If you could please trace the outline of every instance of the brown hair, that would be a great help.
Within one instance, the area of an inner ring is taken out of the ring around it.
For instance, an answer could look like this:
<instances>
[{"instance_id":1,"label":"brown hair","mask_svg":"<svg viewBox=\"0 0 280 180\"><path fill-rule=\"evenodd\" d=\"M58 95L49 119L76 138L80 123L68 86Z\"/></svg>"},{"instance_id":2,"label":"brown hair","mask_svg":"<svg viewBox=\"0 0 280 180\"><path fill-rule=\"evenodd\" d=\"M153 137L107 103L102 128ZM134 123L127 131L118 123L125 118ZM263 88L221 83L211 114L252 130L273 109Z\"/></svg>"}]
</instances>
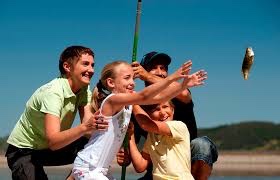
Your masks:
<instances>
[{"instance_id":1,"label":"brown hair","mask_svg":"<svg viewBox=\"0 0 280 180\"><path fill-rule=\"evenodd\" d=\"M153 111L153 110L157 108L158 105L162 104L163 103L157 103L159 104L142 105L141 106L142 109L146 112L148 113L146 114L148 114ZM174 109L174 105L172 101L173 100L169 100L168 102L173 109ZM164 103L166 102L162 102Z\"/></svg>"},{"instance_id":2,"label":"brown hair","mask_svg":"<svg viewBox=\"0 0 280 180\"><path fill-rule=\"evenodd\" d=\"M89 48L81 46L71 46L69 47L68 47L61 53L59 61L59 68L61 75L64 75L66 73L64 67L63 68L63 63L66 62L72 63L78 60L84 54L88 54L94 57L94 55L93 51Z\"/></svg>"}]
</instances>

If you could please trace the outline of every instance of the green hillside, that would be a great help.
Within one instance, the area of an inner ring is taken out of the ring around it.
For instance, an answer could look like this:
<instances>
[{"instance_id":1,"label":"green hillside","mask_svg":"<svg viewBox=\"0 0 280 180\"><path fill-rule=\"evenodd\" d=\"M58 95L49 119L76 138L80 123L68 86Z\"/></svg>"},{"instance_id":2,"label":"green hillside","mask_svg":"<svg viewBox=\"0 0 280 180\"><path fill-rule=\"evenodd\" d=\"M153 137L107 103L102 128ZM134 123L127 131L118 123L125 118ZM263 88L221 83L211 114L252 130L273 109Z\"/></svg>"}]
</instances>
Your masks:
<instances>
[{"instance_id":1,"label":"green hillside","mask_svg":"<svg viewBox=\"0 0 280 180\"><path fill-rule=\"evenodd\" d=\"M199 129L198 136L206 135L214 141L217 146L219 150L276 150L280 150L280 125L269 122L255 122L246 122L235 124L219 126L214 128Z\"/></svg>"}]
</instances>

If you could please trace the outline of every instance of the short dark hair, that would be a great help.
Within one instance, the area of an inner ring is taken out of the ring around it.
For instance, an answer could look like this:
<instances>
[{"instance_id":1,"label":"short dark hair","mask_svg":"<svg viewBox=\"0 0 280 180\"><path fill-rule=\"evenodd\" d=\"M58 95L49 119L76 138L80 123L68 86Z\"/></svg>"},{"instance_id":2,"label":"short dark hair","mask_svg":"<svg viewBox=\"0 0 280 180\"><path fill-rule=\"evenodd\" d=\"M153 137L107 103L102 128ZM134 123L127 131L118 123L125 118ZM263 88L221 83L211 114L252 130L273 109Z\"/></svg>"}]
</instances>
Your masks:
<instances>
[{"instance_id":1,"label":"short dark hair","mask_svg":"<svg viewBox=\"0 0 280 180\"><path fill-rule=\"evenodd\" d=\"M81 46L71 46L69 47L68 47L61 53L59 61L59 68L61 75L64 75L66 73L64 69L63 64L65 62L73 63L74 61L79 59L83 54L88 54L94 57L94 55L93 51L89 48Z\"/></svg>"}]
</instances>

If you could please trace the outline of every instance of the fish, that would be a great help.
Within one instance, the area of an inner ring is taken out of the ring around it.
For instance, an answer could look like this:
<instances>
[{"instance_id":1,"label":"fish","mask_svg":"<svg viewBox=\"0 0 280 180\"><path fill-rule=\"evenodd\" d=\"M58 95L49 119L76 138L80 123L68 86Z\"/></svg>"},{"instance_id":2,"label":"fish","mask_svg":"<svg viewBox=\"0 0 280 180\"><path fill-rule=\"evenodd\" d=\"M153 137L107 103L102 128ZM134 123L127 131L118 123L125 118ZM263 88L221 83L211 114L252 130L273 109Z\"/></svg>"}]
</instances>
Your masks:
<instances>
[{"instance_id":1,"label":"fish","mask_svg":"<svg viewBox=\"0 0 280 180\"><path fill-rule=\"evenodd\" d=\"M243 60L242 67L242 72L244 80L248 80L249 75L251 67L252 67L254 60L254 52L252 48L253 47L249 47L247 48L246 49L245 56Z\"/></svg>"}]
</instances>

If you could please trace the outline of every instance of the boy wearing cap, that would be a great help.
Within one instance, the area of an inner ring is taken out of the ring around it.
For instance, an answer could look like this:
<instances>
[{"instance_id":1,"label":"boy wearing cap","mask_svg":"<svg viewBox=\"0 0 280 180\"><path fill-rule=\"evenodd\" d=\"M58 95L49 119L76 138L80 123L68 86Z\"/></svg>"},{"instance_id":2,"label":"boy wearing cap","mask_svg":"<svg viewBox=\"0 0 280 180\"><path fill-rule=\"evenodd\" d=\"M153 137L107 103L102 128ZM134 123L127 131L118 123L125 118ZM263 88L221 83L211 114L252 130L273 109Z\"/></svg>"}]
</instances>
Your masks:
<instances>
[{"instance_id":1,"label":"boy wearing cap","mask_svg":"<svg viewBox=\"0 0 280 180\"><path fill-rule=\"evenodd\" d=\"M217 160L218 154L215 144L206 136L201 137L197 137L197 127L193 109L194 104L193 104L191 95L190 91L187 89L171 101L175 105L174 119L180 120L186 124L188 128L190 134L191 146L191 173L195 179L207 179L211 175L212 167L213 163ZM146 86L147 86L161 80L163 78L167 77L168 73L168 66L171 62L171 58L166 54L153 51L143 56L141 63L135 62L132 64L135 75L135 78L139 78L144 81ZM134 123L135 125L135 136L136 142L139 142L141 137L142 136L146 137L147 133L139 127L138 123ZM152 168L148 168L146 175L141 179L152 179Z\"/></svg>"}]
</instances>

